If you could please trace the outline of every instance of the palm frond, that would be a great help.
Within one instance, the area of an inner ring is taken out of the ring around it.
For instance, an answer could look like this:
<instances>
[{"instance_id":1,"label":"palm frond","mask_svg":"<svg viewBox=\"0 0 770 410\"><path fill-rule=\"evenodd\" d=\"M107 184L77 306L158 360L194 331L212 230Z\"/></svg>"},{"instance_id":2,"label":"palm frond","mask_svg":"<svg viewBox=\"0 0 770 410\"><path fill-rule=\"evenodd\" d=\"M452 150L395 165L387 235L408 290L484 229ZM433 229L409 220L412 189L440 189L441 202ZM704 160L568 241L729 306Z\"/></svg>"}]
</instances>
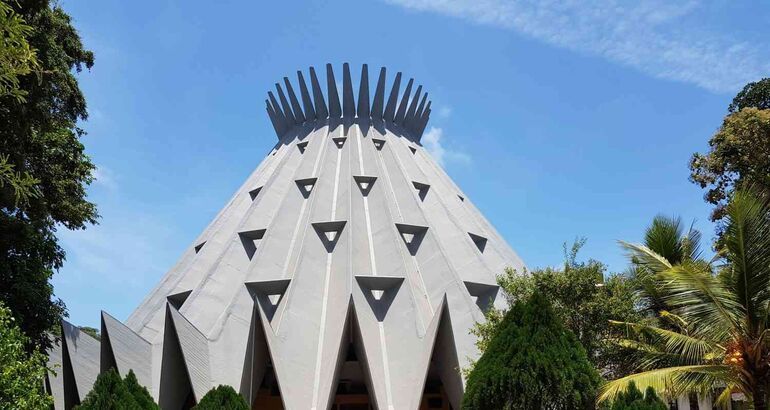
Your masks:
<instances>
[{"instance_id":1,"label":"palm frond","mask_svg":"<svg viewBox=\"0 0 770 410\"><path fill-rule=\"evenodd\" d=\"M630 384L635 383L638 388L643 391L650 387L660 394L665 396L674 397L684 392L697 392L708 391L719 385L735 385L736 377L727 365L690 365L662 368L638 373L605 383L602 387L597 400L601 402L614 400L620 392L627 390Z\"/></svg>"},{"instance_id":2,"label":"palm frond","mask_svg":"<svg viewBox=\"0 0 770 410\"><path fill-rule=\"evenodd\" d=\"M657 327L643 324L615 321L609 321L612 325L623 330L627 338L644 344L646 353L664 354L671 358L675 358L679 364L697 364L715 360L722 356L725 348L712 341Z\"/></svg>"}]
</instances>

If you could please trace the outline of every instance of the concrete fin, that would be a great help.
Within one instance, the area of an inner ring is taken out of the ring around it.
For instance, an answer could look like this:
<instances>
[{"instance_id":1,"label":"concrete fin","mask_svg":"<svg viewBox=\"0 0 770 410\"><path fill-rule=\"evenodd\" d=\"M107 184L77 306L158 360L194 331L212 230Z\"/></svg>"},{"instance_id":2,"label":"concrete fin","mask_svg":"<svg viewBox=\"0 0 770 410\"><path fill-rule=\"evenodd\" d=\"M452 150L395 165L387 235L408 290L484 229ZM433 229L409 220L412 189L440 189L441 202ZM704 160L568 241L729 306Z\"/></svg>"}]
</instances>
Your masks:
<instances>
[{"instance_id":1,"label":"concrete fin","mask_svg":"<svg viewBox=\"0 0 770 410\"><path fill-rule=\"evenodd\" d=\"M279 283L285 280L250 282L244 283L255 301L250 322L249 337L245 354L240 393L246 397L251 408L285 408L280 392L280 387L273 368L273 360L270 348L272 337L272 328L264 323L270 320L266 316L272 309L265 313L262 303L255 298L259 298L266 292L274 292L280 290L282 295L286 288ZM261 394L261 387L267 387L267 394ZM273 389L278 390L277 398L271 394Z\"/></svg>"},{"instance_id":2,"label":"concrete fin","mask_svg":"<svg viewBox=\"0 0 770 410\"><path fill-rule=\"evenodd\" d=\"M177 309L181 309L186 300L189 296L193 290L185 290L187 291L180 292L173 294L167 296L166 298L168 303L169 303Z\"/></svg>"},{"instance_id":3,"label":"concrete fin","mask_svg":"<svg viewBox=\"0 0 770 410\"><path fill-rule=\"evenodd\" d=\"M428 227L415 225L403 224L395 223L396 227L412 257L416 255L428 229Z\"/></svg>"},{"instance_id":4,"label":"concrete fin","mask_svg":"<svg viewBox=\"0 0 770 410\"><path fill-rule=\"evenodd\" d=\"M197 404L196 398L178 335L171 314L172 306L167 303L163 338L158 405L163 409L182 408L191 401Z\"/></svg>"},{"instance_id":5,"label":"concrete fin","mask_svg":"<svg viewBox=\"0 0 770 410\"><path fill-rule=\"evenodd\" d=\"M467 290L478 307L485 313L493 304L496 298L498 292L499 286L497 285L486 284L468 281L464 281Z\"/></svg>"},{"instance_id":6,"label":"concrete fin","mask_svg":"<svg viewBox=\"0 0 770 410\"><path fill-rule=\"evenodd\" d=\"M298 70L297 73L297 77L305 116L307 120L312 120L316 119L316 115L310 95L302 72Z\"/></svg>"},{"instance_id":7,"label":"concrete fin","mask_svg":"<svg viewBox=\"0 0 770 410\"><path fill-rule=\"evenodd\" d=\"M151 344L122 323L102 310L101 325L101 349L102 353L101 362L101 372L106 371L112 364L123 378L133 369L139 383L150 391L152 386L151 371ZM105 353L112 356L106 358Z\"/></svg>"},{"instance_id":8,"label":"concrete fin","mask_svg":"<svg viewBox=\"0 0 770 410\"><path fill-rule=\"evenodd\" d=\"M290 279L277 279L252 282L246 282L245 285L255 302L259 303L269 322L271 322L276 311L290 283Z\"/></svg>"},{"instance_id":9,"label":"concrete fin","mask_svg":"<svg viewBox=\"0 0 770 410\"><path fill-rule=\"evenodd\" d=\"M295 180L295 182L301 193L306 200L310 195L317 181L316 176L311 178L307 178Z\"/></svg>"},{"instance_id":10,"label":"concrete fin","mask_svg":"<svg viewBox=\"0 0 770 410\"><path fill-rule=\"evenodd\" d=\"M402 98L397 111L395 115L394 122L399 124L403 124L406 113L407 106L410 98L412 86L415 80L411 79L408 82L403 94Z\"/></svg>"},{"instance_id":11,"label":"concrete fin","mask_svg":"<svg viewBox=\"0 0 770 410\"><path fill-rule=\"evenodd\" d=\"M332 253L336 245L346 224L346 221L330 221L328 222L321 222L311 223L314 229L321 240L328 253Z\"/></svg>"},{"instance_id":12,"label":"concrete fin","mask_svg":"<svg viewBox=\"0 0 770 410\"><path fill-rule=\"evenodd\" d=\"M413 120L421 94L422 89L422 85L419 85L415 93L413 98L412 98L404 119L403 124L405 127L409 127Z\"/></svg>"},{"instance_id":13,"label":"concrete fin","mask_svg":"<svg viewBox=\"0 0 770 410\"><path fill-rule=\"evenodd\" d=\"M66 345L66 339L62 338L61 342L62 358L62 367L61 371L62 375L63 401L66 409L70 409L77 405L79 405L81 401L76 380L71 358Z\"/></svg>"},{"instance_id":14,"label":"concrete fin","mask_svg":"<svg viewBox=\"0 0 770 410\"><path fill-rule=\"evenodd\" d=\"M290 82L288 77L284 77L284 82L286 87L289 100L297 123L302 123L305 121L305 117L296 95Z\"/></svg>"},{"instance_id":15,"label":"concrete fin","mask_svg":"<svg viewBox=\"0 0 770 410\"><path fill-rule=\"evenodd\" d=\"M261 186L249 191L248 193L252 201L255 200L258 195L262 189L263 187Z\"/></svg>"},{"instance_id":16,"label":"concrete fin","mask_svg":"<svg viewBox=\"0 0 770 410\"><path fill-rule=\"evenodd\" d=\"M334 137L336 138L332 138L333 143L335 144L337 148L342 149L347 139L347 137Z\"/></svg>"},{"instance_id":17,"label":"concrete fin","mask_svg":"<svg viewBox=\"0 0 770 410\"><path fill-rule=\"evenodd\" d=\"M423 96L412 118L408 122L407 126L412 133L416 133L417 130L421 124L425 106L428 95L427 91Z\"/></svg>"},{"instance_id":18,"label":"concrete fin","mask_svg":"<svg viewBox=\"0 0 770 410\"><path fill-rule=\"evenodd\" d=\"M285 130L282 121L278 116L268 101L266 99L266 109L268 116L275 131L277 136L280 138L283 134Z\"/></svg>"},{"instance_id":19,"label":"concrete fin","mask_svg":"<svg viewBox=\"0 0 770 410\"><path fill-rule=\"evenodd\" d=\"M310 67L309 70L310 71L311 85L315 107L316 115L318 119L326 119L329 115L328 109L315 71L314 67Z\"/></svg>"},{"instance_id":20,"label":"concrete fin","mask_svg":"<svg viewBox=\"0 0 770 410\"><path fill-rule=\"evenodd\" d=\"M63 354L64 356L63 342L52 341L52 346L47 352L47 371L45 384L46 392L53 397L55 409L68 409L78 404L76 399L77 397L76 387L74 387L74 377L70 379L72 383L70 387L72 393L68 395L65 392L65 375L66 371ZM73 373L69 364L69 373Z\"/></svg>"},{"instance_id":21,"label":"concrete fin","mask_svg":"<svg viewBox=\"0 0 770 410\"><path fill-rule=\"evenodd\" d=\"M381 67L376 87L372 105L371 114L371 119L379 120L383 118L384 94L385 90L386 72L386 67Z\"/></svg>"},{"instance_id":22,"label":"concrete fin","mask_svg":"<svg viewBox=\"0 0 770 410\"><path fill-rule=\"evenodd\" d=\"M383 408L378 405L377 398L372 394L371 383L371 376L368 365L368 359L356 316L355 306L351 300L345 320L345 330L338 349L337 361L333 377L335 382L329 395L328 402L322 408L332 408L333 404L339 397L341 403L354 397L366 395L370 401L369 406L358 404L350 403L351 408L367 408L376 409ZM344 404L340 404L338 408L343 409L348 408ZM357 375L363 380L350 378L353 375Z\"/></svg>"},{"instance_id":23,"label":"concrete fin","mask_svg":"<svg viewBox=\"0 0 770 410\"><path fill-rule=\"evenodd\" d=\"M383 321L405 278L403 277L364 275L356 275L355 278L375 316L379 322Z\"/></svg>"},{"instance_id":24,"label":"concrete fin","mask_svg":"<svg viewBox=\"0 0 770 410\"><path fill-rule=\"evenodd\" d=\"M396 74L384 113L383 118L387 121L393 121L395 115L396 107L398 100L398 92L399 92L402 73L400 72Z\"/></svg>"},{"instance_id":25,"label":"concrete fin","mask_svg":"<svg viewBox=\"0 0 770 410\"><path fill-rule=\"evenodd\" d=\"M365 176L361 175L359 176L352 176L356 184L364 197L368 196L368 195L378 177L372 176Z\"/></svg>"},{"instance_id":26,"label":"concrete fin","mask_svg":"<svg viewBox=\"0 0 770 410\"><path fill-rule=\"evenodd\" d=\"M386 141L382 139L378 139L374 138L372 140L375 147L378 151L382 150L383 147Z\"/></svg>"},{"instance_id":27,"label":"concrete fin","mask_svg":"<svg viewBox=\"0 0 770 410\"><path fill-rule=\"evenodd\" d=\"M427 195L430 188L430 185L414 181L412 181L412 183L416 191L418 196L421 201L424 201Z\"/></svg>"},{"instance_id":28,"label":"concrete fin","mask_svg":"<svg viewBox=\"0 0 770 410\"><path fill-rule=\"evenodd\" d=\"M291 124L298 124L302 122L300 120L299 122L292 111L288 101L279 83L275 83L276 90L279 98L282 109L287 120Z\"/></svg>"},{"instance_id":29,"label":"concrete fin","mask_svg":"<svg viewBox=\"0 0 770 410\"><path fill-rule=\"evenodd\" d=\"M246 253L250 261L254 257L260 241L263 239L266 229L257 229L259 230L254 230L239 232L238 235Z\"/></svg>"},{"instance_id":30,"label":"concrete fin","mask_svg":"<svg viewBox=\"0 0 770 410\"><path fill-rule=\"evenodd\" d=\"M355 117L355 105L354 96L350 71L349 64L344 62L343 67L343 117L351 119Z\"/></svg>"},{"instance_id":31,"label":"concrete fin","mask_svg":"<svg viewBox=\"0 0 770 410\"><path fill-rule=\"evenodd\" d=\"M82 401L91 390L96 379L100 371L100 342L66 321L62 321L62 332L63 346L66 351L66 357L71 367L77 390L78 400Z\"/></svg>"},{"instance_id":32,"label":"concrete fin","mask_svg":"<svg viewBox=\"0 0 770 410\"><path fill-rule=\"evenodd\" d=\"M363 64L361 74L359 89L358 103L357 108L357 116L360 118L370 118L369 84L368 75L368 68L367 64Z\"/></svg>"},{"instance_id":33,"label":"concrete fin","mask_svg":"<svg viewBox=\"0 0 770 410\"><path fill-rule=\"evenodd\" d=\"M471 239L474 243L480 252L483 253L485 249L487 242L487 238L469 232L468 234Z\"/></svg>"},{"instance_id":34,"label":"concrete fin","mask_svg":"<svg viewBox=\"0 0 770 410\"><path fill-rule=\"evenodd\" d=\"M432 331L435 336L434 341L426 368L423 387L420 392L421 396L436 401L442 401L440 408L460 408L464 389L463 383L459 370L460 366L454 339L450 310L445 296L438 314L435 317L439 319L431 324L431 329L436 323L438 327ZM452 406L445 406L442 390Z\"/></svg>"},{"instance_id":35,"label":"concrete fin","mask_svg":"<svg viewBox=\"0 0 770 410\"><path fill-rule=\"evenodd\" d=\"M331 64L326 64L327 78L327 90L329 101L329 118L340 118L342 114L338 92L336 82Z\"/></svg>"},{"instance_id":36,"label":"concrete fin","mask_svg":"<svg viewBox=\"0 0 770 410\"><path fill-rule=\"evenodd\" d=\"M304 141L296 144L297 147L300 152L300 153L304 154L305 151L309 143L308 141Z\"/></svg>"},{"instance_id":37,"label":"concrete fin","mask_svg":"<svg viewBox=\"0 0 770 410\"><path fill-rule=\"evenodd\" d=\"M196 254L199 253L204 246L206 242L207 241L204 241L198 244L194 247L194 251Z\"/></svg>"},{"instance_id":38,"label":"concrete fin","mask_svg":"<svg viewBox=\"0 0 770 410\"><path fill-rule=\"evenodd\" d=\"M193 390L197 402L207 393L211 386L208 344L207 338L197 329L172 306L167 306L175 330Z\"/></svg>"}]
</instances>

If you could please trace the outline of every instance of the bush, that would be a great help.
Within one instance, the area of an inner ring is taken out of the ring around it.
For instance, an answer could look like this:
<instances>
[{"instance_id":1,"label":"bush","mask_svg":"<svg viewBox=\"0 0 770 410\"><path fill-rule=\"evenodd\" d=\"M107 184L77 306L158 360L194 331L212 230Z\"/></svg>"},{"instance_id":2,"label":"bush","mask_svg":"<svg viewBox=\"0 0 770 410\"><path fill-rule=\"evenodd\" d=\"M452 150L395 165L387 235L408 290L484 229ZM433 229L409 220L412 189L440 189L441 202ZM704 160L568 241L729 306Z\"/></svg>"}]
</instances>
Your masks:
<instances>
[{"instance_id":1,"label":"bush","mask_svg":"<svg viewBox=\"0 0 770 410\"><path fill-rule=\"evenodd\" d=\"M667 410L668 406L658 397L652 387L648 387L644 395L640 391L632 381L629 386L628 390L619 394L617 399L613 403L610 410Z\"/></svg>"},{"instance_id":2,"label":"bush","mask_svg":"<svg viewBox=\"0 0 770 410\"><path fill-rule=\"evenodd\" d=\"M487 349L469 374L462 408L466 410L492 410L496 409L517 410L545 409L562 410L587 409L593 407L596 389L601 381L598 374L589 361L584 350L573 333L566 329L555 315L550 303L537 291L525 301L518 301L506 314L488 345Z\"/></svg>"},{"instance_id":3,"label":"bush","mask_svg":"<svg viewBox=\"0 0 770 410\"><path fill-rule=\"evenodd\" d=\"M45 393L42 388L46 375L46 357L41 353L36 351L29 355L25 349L29 342L28 338L24 336L12 317L11 312L0 303L0 409L5 410L15 409L48 410L53 404L52 398Z\"/></svg>"},{"instance_id":4,"label":"bush","mask_svg":"<svg viewBox=\"0 0 770 410\"><path fill-rule=\"evenodd\" d=\"M245 399L230 386L226 385L221 385L211 390L203 397L198 405L193 408L196 410L249 410L249 407Z\"/></svg>"},{"instance_id":5,"label":"bush","mask_svg":"<svg viewBox=\"0 0 770 410\"><path fill-rule=\"evenodd\" d=\"M97 379L92 389L80 405L75 407L76 410L156 410L160 407L152 400L148 391L137 382L134 372L130 370L124 381L119 375L115 369L112 368L107 371L100 374Z\"/></svg>"}]
</instances>

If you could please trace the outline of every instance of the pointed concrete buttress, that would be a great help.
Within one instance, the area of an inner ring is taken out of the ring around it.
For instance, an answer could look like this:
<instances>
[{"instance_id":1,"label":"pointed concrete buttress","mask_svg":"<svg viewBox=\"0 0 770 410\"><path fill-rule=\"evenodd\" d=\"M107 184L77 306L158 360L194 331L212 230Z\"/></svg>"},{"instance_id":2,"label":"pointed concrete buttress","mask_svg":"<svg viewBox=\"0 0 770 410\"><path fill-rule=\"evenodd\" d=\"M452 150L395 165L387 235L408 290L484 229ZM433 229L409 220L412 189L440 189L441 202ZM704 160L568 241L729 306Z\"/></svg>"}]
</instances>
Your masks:
<instances>
[{"instance_id":1,"label":"pointed concrete buttress","mask_svg":"<svg viewBox=\"0 0 770 410\"><path fill-rule=\"evenodd\" d=\"M406 73L377 67L329 64L281 77L266 97L265 108L278 140L265 157L212 222L185 248L185 252L124 323L102 312L100 342L65 321L62 340L49 352L49 362L59 370L45 381L58 409L71 409L87 395L99 373L114 367L123 377L131 370L163 409L190 409L212 388L222 384L232 386L256 409L325 410L345 405L386 410L460 409L465 381L460 371L479 356L471 330L490 307L505 308L506 298L500 296L495 277L509 267L523 271L523 262L420 143L432 109L427 89Z\"/></svg>"}]
</instances>

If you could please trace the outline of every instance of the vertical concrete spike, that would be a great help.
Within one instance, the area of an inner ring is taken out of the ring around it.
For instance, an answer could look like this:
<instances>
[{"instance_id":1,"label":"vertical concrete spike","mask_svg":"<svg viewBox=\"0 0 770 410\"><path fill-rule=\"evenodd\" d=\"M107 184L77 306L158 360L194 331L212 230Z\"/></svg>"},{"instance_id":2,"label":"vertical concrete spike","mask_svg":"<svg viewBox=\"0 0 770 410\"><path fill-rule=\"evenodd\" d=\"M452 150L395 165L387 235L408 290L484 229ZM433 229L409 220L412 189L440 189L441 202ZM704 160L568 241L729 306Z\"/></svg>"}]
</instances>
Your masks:
<instances>
[{"instance_id":1,"label":"vertical concrete spike","mask_svg":"<svg viewBox=\"0 0 770 410\"><path fill-rule=\"evenodd\" d=\"M289 124L285 115L275 97L272 91L268 91L268 96L273 110L280 119L283 124L287 125Z\"/></svg>"},{"instance_id":2,"label":"vertical concrete spike","mask_svg":"<svg viewBox=\"0 0 770 410\"><path fill-rule=\"evenodd\" d=\"M317 77L314 67L310 67L309 70L310 72L311 84L315 106L316 114L318 119L326 119L329 115L328 108Z\"/></svg>"},{"instance_id":3,"label":"vertical concrete spike","mask_svg":"<svg viewBox=\"0 0 770 410\"><path fill-rule=\"evenodd\" d=\"M371 112L371 118L375 120L379 120L383 118L384 95L385 89L386 72L386 68L382 67L380 71L373 101Z\"/></svg>"},{"instance_id":4,"label":"vertical concrete spike","mask_svg":"<svg viewBox=\"0 0 770 410\"><path fill-rule=\"evenodd\" d=\"M415 115L416 110L418 102L421 96L422 86L420 85L417 89L412 99L404 119L403 124L405 127L409 127L412 122Z\"/></svg>"},{"instance_id":5,"label":"vertical concrete spike","mask_svg":"<svg viewBox=\"0 0 770 410\"><path fill-rule=\"evenodd\" d=\"M299 123L294 115L279 83L276 83L275 85L281 105L283 111L286 118L289 123L297 124Z\"/></svg>"},{"instance_id":6,"label":"vertical concrete spike","mask_svg":"<svg viewBox=\"0 0 770 410\"><path fill-rule=\"evenodd\" d=\"M410 98L411 93L411 89L413 85L414 80L410 79L406 87L393 122L403 124L404 117L406 113L407 105Z\"/></svg>"},{"instance_id":7,"label":"vertical concrete spike","mask_svg":"<svg viewBox=\"0 0 770 410\"><path fill-rule=\"evenodd\" d=\"M326 64L327 76L327 85L329 104L329 118L340 118L342 114L338 92L332 66L331 64Z\"/></svg>"},{"instance_id":8,"label":"vertical concrete spike","mask_svg":"<svg viewBox=\"0 0 770 410\"><path fill-rule=\"evenodd\" d=\"M298 70L297 72L298 82L300 89L301 96L305 113L306 120L312 120L316 119L316 115L308 89L304 78L302 72Z\"/></svg>"},{"instance_id":9,"label":"vertical concrete spike","mask_svg":"<svg viewBox=\"0 0 770 410\"><path fill-rule=\"evenodd\" d=\"M400 84L402 73L398 72L396 75L388 100L387 105L384 112L384 119L387 121L391 121L394 119L398 97L398 93L400 88Z\"/></svg>"},{"instance_id":10,"label":"vertical concrete spike","mask_svg":"<svg viewBox=\"0 0 770 410\"><path fill-rule=\"evenodd\" d=\"M421 123L427 98L429 93L426 92L423 96L412 120L410 127L412 129L416 132L416 131Z\"/></svg>"},{"instance_id":11,"label":"vertical concrete spike","mask_svg":"<svg viewBox=\"0 0 770 410\"><path fill-rule=\"evenodd\" d=\"M359 93L357 110L357 114L359 118L369 118L370 114L369 89L368 72L368 68L367 64L363 64L361 74L359 89Z\"/></svg>"},{"instance_id":12,"label":"vertical concrete spike","mask_svg":"<svg viewBox=\"0 0 770 410\"><path fill-rule=\"evenodd\" d=\"M421 139L422 135L423 134L428 122L430 115L431 111L430 107L430 103L428 103L428 108L426 108L426 110L419 128L415 135L418 141Z\"/></svg>"},{"instance_id":13,"label":"vertical concrete spike","mask_svg":"<svg viewBox=\"0 0 770 410\"><path fill-rule=\"evenodd\" d=\"M267 112L273 127L279 139L283 134L283 126L269 102L266 99L266 106Z\"/></svg>"},{"instance_id":14,"label":"vertical concrete spike","mask_svg":"<svg viewBox=\"0 0 770 410\"><path fill-rule=\"evenodd\" d=\"M355 117L355 106L351 75L348 63L343 63L343 116L351 119Z\"/></svg>"},{"instance_id":15,"label":"vertical concrete spike","mask_svg":"<svg viewBox=\"0 0 770 410\"><path fill-rule=\"evenodd\" d=\"M292 108L295 118L298 123L302 123L305 121L305 117L296 95L290 82L288 77L284 77L284 82L286 86L287 92Z\"/></svg>"}]
</instances>

